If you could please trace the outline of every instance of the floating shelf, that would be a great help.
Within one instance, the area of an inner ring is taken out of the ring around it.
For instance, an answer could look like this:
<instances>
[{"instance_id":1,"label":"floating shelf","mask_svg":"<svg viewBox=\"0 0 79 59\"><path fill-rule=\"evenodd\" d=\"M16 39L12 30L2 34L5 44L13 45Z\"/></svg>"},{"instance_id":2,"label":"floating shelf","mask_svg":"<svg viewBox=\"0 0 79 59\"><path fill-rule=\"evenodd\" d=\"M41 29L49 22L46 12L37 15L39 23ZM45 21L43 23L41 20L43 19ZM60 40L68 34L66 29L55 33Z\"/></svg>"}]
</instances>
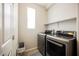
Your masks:
<instances>
[{"instance_id":1,"label":"floating shelf","mask_svg":"<svg viewBox=\"0 0 79 59\"><path fill-rule=\"evenodd\" d=\"M44 25L46 26L56 23L58 23L70 20L76 20L76 17L74 17L72 18L66 19L54 22L46 24Z\"/></svg>"}]
</instances>

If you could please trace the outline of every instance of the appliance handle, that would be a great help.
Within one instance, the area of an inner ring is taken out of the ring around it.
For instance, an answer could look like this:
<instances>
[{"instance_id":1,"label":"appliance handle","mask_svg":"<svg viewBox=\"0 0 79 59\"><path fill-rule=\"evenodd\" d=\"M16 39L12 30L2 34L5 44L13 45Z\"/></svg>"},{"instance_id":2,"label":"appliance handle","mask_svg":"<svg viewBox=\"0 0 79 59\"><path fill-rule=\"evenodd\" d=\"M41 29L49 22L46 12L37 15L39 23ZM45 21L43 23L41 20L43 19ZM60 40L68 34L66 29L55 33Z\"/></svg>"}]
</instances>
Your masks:
<instances>
[{"instance_id":1,"label":"appliance handle","mask_svg":"<svg viewBox=\"0 0 79 59\"><path fill-rule=\"evenodd\" d=\"M63 47L63 45L50 40L47 40L53 44L57 45L58 46Z\"/></svg>"}]
</instances>

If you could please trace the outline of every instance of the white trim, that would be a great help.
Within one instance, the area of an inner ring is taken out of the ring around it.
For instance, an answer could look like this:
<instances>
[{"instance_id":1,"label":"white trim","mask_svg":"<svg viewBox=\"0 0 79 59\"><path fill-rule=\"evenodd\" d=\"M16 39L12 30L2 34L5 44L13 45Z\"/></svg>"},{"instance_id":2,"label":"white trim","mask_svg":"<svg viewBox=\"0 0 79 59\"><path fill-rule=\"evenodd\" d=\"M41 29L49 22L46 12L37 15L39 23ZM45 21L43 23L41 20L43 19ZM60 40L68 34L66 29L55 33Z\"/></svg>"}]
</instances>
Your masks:
<instances>
[{"instance_id":1,"label":"white trim","mask_svg":"<svg viewBox=\"0 0 79 59\"><path fill-rule=\"evenodd\" d=\"M50 5L47 10L48 10L56 4L55 2L54 4Z\"/></svg>"},{"instance_id":2,"label":"white trim","mask_svg":"<svg viewBox=\"0 0 79 59\"><path fill-rule=\"evenodd\" d=\"M47 9L47 8L37 3L34 4L40 7L45 9L46 11Z\"/></svg>"},{"instance_id":3,"label":"white trim","mask_svg":"<svg viewBox=\"0 0 79 59\"><path fill-rule=\"evenodd\" d=\"M7 46L6 45L10 42L11 42L12 39L10 39L6 41L1 47Z\"/></svg>"},{"instance_id":4,"label":"white trim","mask_svg":"<svg viewBox=\"0 0 79 59\"><path fill-rule=\"evenodd\" d=\"M33 50L37 49L37 47L33 47L35 48L31 48L24 51L26 52L29 52Z\"/></svg>"},{"instance_id":5,"label":"white trim","mask_svg":"<svg viewBox=\"0 0 79 59\"><path fill-rule=\"evenodd\" d=\"M46 7L41 5L37 3L35 4L37 5L47 10L48 10L53 6L57 3L52 3L47 9Z\"/></svg>"}]
</instances>

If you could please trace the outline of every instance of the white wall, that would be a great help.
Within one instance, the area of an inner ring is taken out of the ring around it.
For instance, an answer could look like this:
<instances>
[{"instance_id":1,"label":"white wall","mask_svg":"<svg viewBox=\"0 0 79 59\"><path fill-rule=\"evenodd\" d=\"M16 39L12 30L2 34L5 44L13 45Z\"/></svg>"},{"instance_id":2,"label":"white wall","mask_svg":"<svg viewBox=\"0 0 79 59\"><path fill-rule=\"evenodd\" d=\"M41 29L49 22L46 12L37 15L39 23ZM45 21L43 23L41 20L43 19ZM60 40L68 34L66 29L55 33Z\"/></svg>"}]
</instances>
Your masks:
<instances>
[{"instance_id":1,"label":"white wall","mask_svg":"<svg viewBox=\"0 0 79 59\"><path fill-rule=\"evenodd\" d=\"M19 35L18 33L19 37L19 41L22 42L26 43L25 44L26 49L29 49L37 47L37 33L41 32L45 30L44 24L46 23L47 19L47 11L43 8L35 4L26 4L22 3L24 4L19 4ZM36 28L33 30L27 28L27 7L31 7L36 9Z\"/></svg>"},{"instance_id":2,"label":"white wall","mask_svg":"<svg viewBox=\"0 0 79 59\"><path fill-rule=\"evenodd\" d=\"M56 22L61 21L62 21L63 22L55 23L53 24L48 26L48 29L63 30L65 30L76 31L76 19L75 19L64 21L61 20L64 20L72 18L77 17L77 4L71 3L67 4L69 3L58 3L54 5L48 10L48 23Z\"/></svg>"},{"instance_id":3,"label":"white wall","mask_svg":"<svg viewBox=\"0 0 79 59\"><path fill-rule=\"evenodd\" d=\"M54 4L48 11L48 23L52 22L61 21L59 20L69 19L75 17L77 17L77 4L73 3L56 3L58 4Z\"/></svg>"},{"instance_id":4,"label":"white wall","mask_svg":"<svg viewBox=\"0 0 79 59\"><path fill-rule=\"evenodd\" d=\"M72 19L74 20L68 20L60 22L55 23L48 26L47 27L48 30L53 30L53 29L57 31L57 30L61 30L64 31L62 30L69 31L76 31L76 19Z\"/></svg>"}]
</instances>

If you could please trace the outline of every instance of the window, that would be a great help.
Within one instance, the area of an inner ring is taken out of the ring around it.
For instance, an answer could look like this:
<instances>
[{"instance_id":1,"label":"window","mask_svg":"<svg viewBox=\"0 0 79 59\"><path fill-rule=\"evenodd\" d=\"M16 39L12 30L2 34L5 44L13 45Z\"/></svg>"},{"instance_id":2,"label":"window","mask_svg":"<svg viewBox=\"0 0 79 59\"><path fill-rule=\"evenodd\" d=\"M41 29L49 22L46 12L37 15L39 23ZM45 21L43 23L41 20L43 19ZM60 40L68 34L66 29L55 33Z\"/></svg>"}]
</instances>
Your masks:
<instances>
[{"instance_id":1,"label":"window","mask_svg":"<svg viewBox=\"0 0 79 59\"><path fill-rule=\"evenodd\" d=\"M29 8L28 6L27 11L27 28L30 29L35 29L35 9L33 8Z\"/></svg>"}]
</instances>

